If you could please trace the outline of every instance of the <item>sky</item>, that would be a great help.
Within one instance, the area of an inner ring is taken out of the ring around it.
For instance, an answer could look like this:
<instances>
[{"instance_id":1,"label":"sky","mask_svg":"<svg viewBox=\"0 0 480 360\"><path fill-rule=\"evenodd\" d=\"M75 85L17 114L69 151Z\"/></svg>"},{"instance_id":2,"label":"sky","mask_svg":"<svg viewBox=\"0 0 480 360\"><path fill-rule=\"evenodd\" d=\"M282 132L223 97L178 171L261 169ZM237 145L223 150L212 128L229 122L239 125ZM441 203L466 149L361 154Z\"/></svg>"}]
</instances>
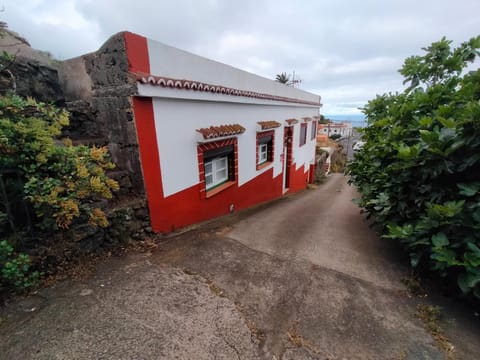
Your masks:
<instances>
[{"instance_id":1,"label":"sky","mask_svg":"<svg viewBox=\"0 0 480 360\"><path fill-rule=\"evenodd\" d=\"M402 79L398 72L406 57L423 53L421 49L444 36L456 45L480 34L480 0L236 0L35 0L0 0L0 20L8 23L9 28L27 39L34 48L50 52L57 59L66 59L97 50L110 36L120 31L127 30L193 53L272 79L279 73L286 72L301 80L299 88L322 96L322 114L331 115L358 114L363 105L378 94L403 90Z\"/></svg>"}]
</instances>

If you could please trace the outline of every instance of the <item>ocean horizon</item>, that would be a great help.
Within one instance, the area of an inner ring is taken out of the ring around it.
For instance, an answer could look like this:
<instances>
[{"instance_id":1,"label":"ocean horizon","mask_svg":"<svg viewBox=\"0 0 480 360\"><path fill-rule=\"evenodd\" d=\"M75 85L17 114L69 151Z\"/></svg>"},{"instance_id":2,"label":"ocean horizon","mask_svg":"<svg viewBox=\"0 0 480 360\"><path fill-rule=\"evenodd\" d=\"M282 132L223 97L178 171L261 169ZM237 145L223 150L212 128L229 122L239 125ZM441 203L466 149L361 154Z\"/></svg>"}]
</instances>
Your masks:
<instances>
[{"instance_id":1,"label":"ocean horizon","mask_svg":"<svg viewBox=\"0 0 480 360\"><path fill-rule=\"evenodd\" d=\"M346 121L351 122L353 127L365 127L366 125L366 119L364 115L362 114L351 114L337 115L333 114L335 115L324 115L325 118L332 120L336 122Z\"/></svg>"}]
</instances>

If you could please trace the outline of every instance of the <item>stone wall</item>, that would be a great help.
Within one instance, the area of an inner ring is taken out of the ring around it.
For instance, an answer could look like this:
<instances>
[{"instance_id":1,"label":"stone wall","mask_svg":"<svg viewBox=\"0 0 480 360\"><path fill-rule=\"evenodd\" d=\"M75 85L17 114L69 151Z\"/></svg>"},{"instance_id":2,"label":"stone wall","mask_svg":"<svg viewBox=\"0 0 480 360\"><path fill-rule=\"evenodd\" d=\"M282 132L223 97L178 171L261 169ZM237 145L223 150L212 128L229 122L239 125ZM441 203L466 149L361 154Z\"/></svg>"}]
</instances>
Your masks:
<instances>
[{"instance_id":1,"label":"stone wall","mask_svg":"<svg viewBox=\"0 0 480 360\"><path fill-rule=\"evenodd\" d=\"M5 51L11 55L13 59L7 66L7 69L0 74L0 92L13 91L25 97L32 97L41 101L48 102L53 102L59 104L63 104L63 92L59 82L57 69L59 62L54 60L48 53L32 49L27 40L23 38L16 33L7 29L5 23L0 23L0 52Z\"/></svg>"},{"instance_id":2,"label":"stone wall","mask_svg":"<svg viewBox=\"0 0 480 360\"><path fill-rule=\"evenodd\" d=\"M136 82L129 74L123 32L113 36L96 52L63 62L59 68L60 84L64 90L66 107L72 114L72 123L68 130L73 140L107 145L118 170L114 175L120 183L124 194L144 194L143 181L139 156L135 125L133 119L131 100L131 96L136 93Z\"/></svg>"},{"instance_id":3,"label":"stone wall","mask_svg":"<svg viewBox=\"0 0 480 360\"><path fill-rule=\"evenodd\" d=\"M36 61L20 57L13 62L9 68L10 72L15 75L15 85L17 93L37 99L44 102L53 102L62 105L63 101L63 94L58 79L58 74L55 68L40 63Z\"/></svg>"},{"instance_id":4,"label":"stone wall","mask_svg":"<svg viewBox=\"0 0 480 360\"><path fill-rule=\"evenodd\" d=\"M54 60L48 53L32 49L27 41L0 24L0 51L5 50L15 58L6 72L0 74L0 91L14 91L19 95L25 97L29 96L44 102L52 102L61 107L65 107L70 113L70 124L62 134L71 138L74 143L108 147L113 161L117 166L109 175L120 182L120 190L112 201L104 204L111 225L105 229L92 227L87 224L74 226L68 234L61 239L46 239L44 244L38 243L30 248L33 256L43 257L48 256L46 263L54 267L84 252L95 252L127 243L131 239L140 239L148 235L151 230L146 202L135 127L132 111L131 98L136 92L136 82L129 74L123 33L112 36L98 51L72 59L61 61Z\"/></svg>"},{"instance_id":5,"label":"stone wall","mask_svg":"<svg viewBox=\"0 0 480 360\"><path fill-rule=\"evenodd\" d=\"M25 248L24 252L30 255L38 268L47 277L62 271L71 264L75 264L83 258L92 254L101 254L127 246L137 241L143 241L153 234L150 224L146 201L142 199L135 199L118 207L109 209L108 214L110 225L106 228L93 227L87 224L76 226L66 232L59 233L47 239L36 241Z\"/></svg>"},{"instance_id":6,"label":"stone wall","mask_svg":"<svg viewBox=\"0 0 480 360\"><path fill-rule=\"evenodd\" d=\"M117 169L111 174L121 185L120 196L144 195L144 188L131 102L131 96L136 94L136 83L129 73L123 32L112 36L98 51L72 59L61 61L53 59L50 54L31 48L27 40L12 31L0 26L0 51L5 50L16 58L9 67L9 72L0 73L0 91L15 90L17 94L25 97L29 96L44 102L52 102L67 109L70 113L70 125L64 130L64 135L69 137L77 144L107 146ZM10 74L14 74L13 82Z\"/></svg>"}]
</instances>

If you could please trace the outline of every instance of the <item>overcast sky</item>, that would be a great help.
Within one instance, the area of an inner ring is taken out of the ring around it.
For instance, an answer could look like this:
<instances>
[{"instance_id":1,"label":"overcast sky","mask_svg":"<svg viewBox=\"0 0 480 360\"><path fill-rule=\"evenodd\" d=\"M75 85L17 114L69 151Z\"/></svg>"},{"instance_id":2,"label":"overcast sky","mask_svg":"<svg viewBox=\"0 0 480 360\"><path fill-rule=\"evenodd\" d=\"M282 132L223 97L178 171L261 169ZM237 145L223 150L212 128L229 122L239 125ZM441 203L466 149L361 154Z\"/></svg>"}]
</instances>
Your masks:
<instances>
[{"instance_id":1,"label":"overcast sky","mask_svg":"<svg viewBox=\"0 0 480 360\"><path fill-rule=\"evenodd\" d=\"M445 36L456 44L480 34L480 0L474 0L272 0L64 0L1 0L5 10L0 14L0 19L8 23L10 29L27 38L34 48L51 52L56 57L62 59L73 57L96 50L114 33L124 30L128 30L188 51L270 78L281 72L294 73L302 80L299 88L322 95L322 112L327 115L360 113L358 109L377 94L402 89L402 80L397 71L407 56L421 53L421 48Z\"/></svg>"}]
</instances>

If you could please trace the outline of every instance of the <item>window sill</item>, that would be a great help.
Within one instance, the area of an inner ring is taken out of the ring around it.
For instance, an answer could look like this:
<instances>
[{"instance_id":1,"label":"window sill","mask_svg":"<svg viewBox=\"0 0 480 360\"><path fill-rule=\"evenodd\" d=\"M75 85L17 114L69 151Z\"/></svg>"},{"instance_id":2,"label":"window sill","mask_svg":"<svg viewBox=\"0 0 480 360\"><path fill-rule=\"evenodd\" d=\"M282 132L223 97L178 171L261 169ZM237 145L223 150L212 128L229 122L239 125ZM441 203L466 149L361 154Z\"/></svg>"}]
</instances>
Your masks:
<instances>
[{"instance_id":1,"label":"window sill","mask_svg":"<svg viewBox=\"0 0 480 360\"><path fill-rule=\"evenodd\" d=\"M268 161L266 162L265 162L256 166L256 171L261 170L273 164L273 161Z\"/></svg>"},{"instance_id":2,"label":"window sill","mask_svg":"<svg viewBox=\"0 0 480 360\"><path fill-rule=\"evenodd\" d=\"M210 190L207 190L206 193L206 198L209 198L215 195L232 186L237 182L233 181L228 181L223 184L216 187Z\"/></svg>"}]
</instances>

